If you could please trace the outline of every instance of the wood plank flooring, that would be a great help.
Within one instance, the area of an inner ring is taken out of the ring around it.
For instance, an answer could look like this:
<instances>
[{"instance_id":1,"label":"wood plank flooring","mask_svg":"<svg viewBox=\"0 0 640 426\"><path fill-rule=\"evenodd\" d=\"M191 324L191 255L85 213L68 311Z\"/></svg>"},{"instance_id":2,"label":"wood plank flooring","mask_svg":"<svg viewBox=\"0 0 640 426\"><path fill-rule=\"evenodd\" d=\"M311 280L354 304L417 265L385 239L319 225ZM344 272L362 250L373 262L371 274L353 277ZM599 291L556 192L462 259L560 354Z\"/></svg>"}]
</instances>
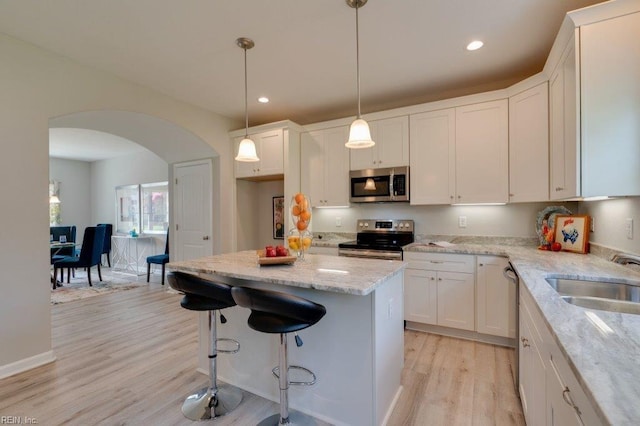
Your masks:
<instances>
[{"instance_id":1,"label":"wood plank flooring","mask_svg":"<svg viewBox=\"0 0 640 426\"><path fill-rule=\"evenodd\" d=\"M52 306L53 346L58 361L0 381L0 416L15 416L33 418L41 425L192 425L192 421L183 417L180 408L185 396L207 384L207 377L197 372L197 314L179 307L180 296L166 292L163 286L153 284L139 288ZM405 334L405 366L402 377L404 390L388 425L524 425L523 414L512 384L510 364L513 360L513 350L407 330ZM253 425L269 414L277 412L277 404L245 392L242 408L214 421L216 425ZM215 424L211 421L200 424Z\"/></svg>"}]
</instances>

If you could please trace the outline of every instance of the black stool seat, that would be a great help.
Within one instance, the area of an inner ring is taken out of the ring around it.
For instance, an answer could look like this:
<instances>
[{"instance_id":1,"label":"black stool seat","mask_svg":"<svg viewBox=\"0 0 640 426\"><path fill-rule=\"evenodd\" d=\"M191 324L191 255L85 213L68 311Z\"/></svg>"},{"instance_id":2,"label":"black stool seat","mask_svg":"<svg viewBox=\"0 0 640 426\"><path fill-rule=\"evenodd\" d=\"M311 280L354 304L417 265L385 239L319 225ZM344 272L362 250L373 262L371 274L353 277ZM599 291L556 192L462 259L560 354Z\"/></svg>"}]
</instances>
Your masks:
<instances>
[{"instance_id":1,"label":"black stool seat","mask_svg":"<svg viewBox=\"0 0 640 426\"><path fill-rule=\"evenodd\" d=\"M231 287L225 284L201 278L195 275L179 272L174 272L167 276L168 282L173 289L183 292L184 296L180 303L183 308L196 311L207 311L209 324L209 371L210 385L187 397L182 407L183 414L189 419L198 421L210 419L227 414L238 406L243 398L240 390L230 385L217 385L217 356L218 352L227 353L236 353L239 349L239 343L235 340L223 338L217 339L217 330L216 311L235 306L236 304L231 294ZM222 350L217 348L217 341L233 342L236 346L236 350ZM223 324L227 321L220 311L220 319Z\"/></svg>"},{"instance_id":2,"label":"black stool seat","mask_svg":"<svg viewBox=\"0 0 640 426\"><path fill-rule=\"evenodd\" d=\"M248 319L248 325L254 330L266 333L289 333L305 329L317 323L326 313L326 308L309 300L290 294L269 290L240 287L233 287L230 292L238 305L251 309L251 313Z\"/></svg>"}]
</instances>

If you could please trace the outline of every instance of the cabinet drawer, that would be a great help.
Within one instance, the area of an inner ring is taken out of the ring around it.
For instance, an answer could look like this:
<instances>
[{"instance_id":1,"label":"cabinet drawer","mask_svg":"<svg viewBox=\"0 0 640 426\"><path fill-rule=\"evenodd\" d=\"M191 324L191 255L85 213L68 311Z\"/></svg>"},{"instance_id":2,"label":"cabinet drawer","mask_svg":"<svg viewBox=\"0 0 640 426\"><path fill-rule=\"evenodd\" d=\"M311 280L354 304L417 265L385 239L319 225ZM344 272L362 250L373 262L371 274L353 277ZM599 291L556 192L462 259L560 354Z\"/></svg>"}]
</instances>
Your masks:
<instances>
[{"instance_id":1,"label":"cabinet drawer","mask_svg":"<svg viewBox=\"0 0 640 426\"><path fill-rule=\"evenodd\" d=\"M461 272L473 273L475 270L475 255L456 254L442 253L404 252L404 260L409 263L408 268L416 269L440 271Z\"/></svg>"}]
</instances>

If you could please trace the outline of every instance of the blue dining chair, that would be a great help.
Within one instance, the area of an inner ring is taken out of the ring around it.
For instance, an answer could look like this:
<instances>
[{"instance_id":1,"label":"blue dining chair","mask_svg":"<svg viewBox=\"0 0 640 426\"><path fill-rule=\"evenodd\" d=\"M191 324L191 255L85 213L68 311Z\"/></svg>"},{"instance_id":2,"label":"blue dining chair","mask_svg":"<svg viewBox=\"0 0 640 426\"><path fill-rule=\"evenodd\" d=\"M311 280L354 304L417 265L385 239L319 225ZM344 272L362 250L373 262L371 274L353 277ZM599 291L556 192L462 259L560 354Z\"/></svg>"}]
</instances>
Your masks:
<instances>
[{"instance_id":1,"label":"blue dining chair","mask_svg":"<svg viewBox=\"0 0 640 426\"><path fill-rule=\"evenodd\" d=\"M165 266L169 261L169 232L167 231L166 241L165 246L165 253L156 255L149 256L146 258L147 266L147 282L151 281L150 280L150 276L151 264L155 264L162 265L162 277L161 282L164 286L165 276Z\"/></svg>"},{"instance_id":2,"label":"blue dining chair","mask_svg":"<svg viewBox=\"0 0 640 426\"><path fill-rule=\"evenodd\" d=\"M82 245L79 256L68 256L61 260L54 262L54 272L53 276L56 277L58 269L67 268L67 283L70 283L70 272L72 268L86 268L89 286L92 286L91 275L91 267L97 265L99 280L102 281L100 265L104 241L105 229L104 225L96 227L87 227L85 230ZM53 288L57 288L57 282L53 279Z\"/></svg>"},{"instance_id":3,"label":"blue dining chair","mask_svg":"<svg viewBox=\"0 0 640 426\"><path fill-rule=\"evenodd\" d=\"M111 269L110 255L111 249L111 239L113 231L113 224L99 224L97 226L105 226L105 233L103 246L102 250L102 254L106 254L108 265Z\"/></svg>"}]
</instances>

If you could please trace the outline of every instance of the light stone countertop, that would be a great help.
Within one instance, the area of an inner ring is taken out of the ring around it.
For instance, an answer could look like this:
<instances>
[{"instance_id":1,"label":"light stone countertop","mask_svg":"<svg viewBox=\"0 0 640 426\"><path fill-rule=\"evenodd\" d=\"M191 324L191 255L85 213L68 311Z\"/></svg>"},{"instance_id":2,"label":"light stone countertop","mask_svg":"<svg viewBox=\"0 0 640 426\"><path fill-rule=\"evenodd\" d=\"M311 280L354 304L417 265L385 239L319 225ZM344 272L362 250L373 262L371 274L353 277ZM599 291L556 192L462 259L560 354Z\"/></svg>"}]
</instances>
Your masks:
<instances>
[{"instance_id":1,"label":"light stone countertop","mask_svg":"<svg viewBox=\"0 0 640 426\"><path fill-rule=\"evenodd\" d=\"M596 310L589 310L564 302L555 290L548 285L545 278L558 276L575 279L596 279L604 281L615 281L640 285L640 273L597 256L563 252L552 252L537 250L535 246L515 246L491 244L458 244L449 248L440 248L419 243L415 243L404 247L408 252L439 252L483 255L495 255L508 257L520 277L521 285L526 286L536 302L540 312L547 322L551 332L573 371L603 422L616 425L640 424L640 315L627 314ZM585 312L594 312L612 331L603 331L590 320Z\"/></svg>"},{"instance_id":2,"label":"light stone countertop","mask_svg":"<svg viewBox=\"0 0 640 426\"><path fill-rule=\"evenodd\" d=\"M354 295L368 295L385 281L401 271L406 267L406 263L397 261L373 259L365 259L312 254L306 253L304 259L298 259L293 265L259 265L256 251L251 250L205 257L188 261L171 262L166 266L171 270L220 275L224 277L265 282L289 286L314 289Z\"/></svg>"}]
</instances>

